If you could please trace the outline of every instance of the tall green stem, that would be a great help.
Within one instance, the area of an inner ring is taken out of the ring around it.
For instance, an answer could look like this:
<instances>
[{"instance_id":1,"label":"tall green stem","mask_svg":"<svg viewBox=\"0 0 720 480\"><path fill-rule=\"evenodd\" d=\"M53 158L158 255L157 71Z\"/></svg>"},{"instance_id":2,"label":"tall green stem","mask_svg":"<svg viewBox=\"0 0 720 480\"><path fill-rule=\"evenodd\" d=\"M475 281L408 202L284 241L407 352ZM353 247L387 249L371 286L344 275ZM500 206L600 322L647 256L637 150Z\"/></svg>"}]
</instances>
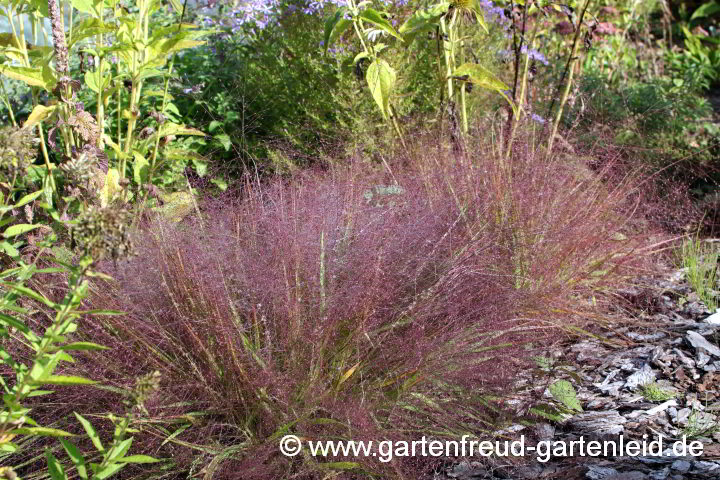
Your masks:
<instances>
[{"instance_id":1,"label":"tall green stem","mask_svg":"<svg viewBox=\"0 0 720 480\"><path fill-rule=\"evenodd\" d=\"M462 125L463 133L466 134L468 133L468 120L467 115L466 96L466 92L465 85L463 82L460 86L460 101L461 105ZM459 49L460 65L464 64L465 62L464 40L462 36L461 23L458 23L457 28L457 34L460 40L459 39L460 45L459 43L460 51Z\"/></svg>"},{"instance_id":2,"label":"tall green stem","mask_svg":"<svg viewBox=\"0 0 720 480\"><path fill-rule=\"evenodd\" d=\"M9 97L6 91L4 81L0 79L0 88L2 92L2 100L8 110L12 125L17 128L17 124Z\"/></svg>"},{"instance_id":3,"label":"tall green stem","mask_svg":"<svg viewBox=\"0 0 720 480\"><path fill-rule=\"evenodd\" d=\"M524 107L528 81L527 83L530 61L530 49L532 48L537 32L538 26L540 22L536 22L532 32L530 40L527 44L525 59L523 70L520 93L518 101L518 114L517 118L511 116L511 130L508 139L508 143L506 153L506 158L510 157L512 149L512 145L518 125L526 112Z\"/></svg>"},{"instance_id":4,"label":"tall green stem","mask_svg":"<svg viewBox=\"0 0 720 480\"><path fill-rule=\"evenodd\" d=\"M567 75L567 81L564 86L564 90L560 105L554 119L548 142L547 154L551 153L561 116L568 97L572 82L573 73L574 69L574 65L577 59L576 56L582 24L585 14L592 0L586 0L577 24L572 48L561 80ZM550 117L555 99L555 96L548 111L548 119ZM563 85L561 82L558 86L558 93Z\"/></svg>"},{"instance_id":5,"label":"tall green stem","mask_svg":"<svg viewBox=\"0 0 720 480\"><path fill-rule=\"evenodd\" d=\"M568 57L564 70L562 74L555 93L552 98L545 118L550 118L552 115L553 108L558 97L563 87L563 83L570 70L576 54L580 36L582 23L587 10L592 0L586 0L580 15L577 26L575 28L575 33L572 47L570 55Z\"/></svg>"}]
</instances>

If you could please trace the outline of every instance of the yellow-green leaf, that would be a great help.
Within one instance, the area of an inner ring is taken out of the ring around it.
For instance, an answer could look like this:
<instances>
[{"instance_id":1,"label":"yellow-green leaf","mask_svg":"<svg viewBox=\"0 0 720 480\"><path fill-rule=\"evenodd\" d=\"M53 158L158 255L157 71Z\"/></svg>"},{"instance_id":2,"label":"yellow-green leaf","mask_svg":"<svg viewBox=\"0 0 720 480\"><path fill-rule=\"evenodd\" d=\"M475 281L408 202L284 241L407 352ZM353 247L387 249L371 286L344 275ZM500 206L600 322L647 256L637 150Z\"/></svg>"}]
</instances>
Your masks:
<instances>
[{"instance_id":1,"label":"yellow-green leaf","mask_svg":"<svg viewBox=\"0 0 720 480\"><path fill-rule=\"evenodd\" d=\"M52 375L40 380L43 384L62 385L92 385L97 383L97 382L83 377L77 376Z\"/></svg>"},{"instance_id":2,"label":"yellow-green leaf","mask_svg":"<svg viewBox=\"0 0 720 480\"><path fill-rule=\"evenodd\" d=\"M23 427L11 431L10 434L21 434L26 435L41 436L62 437L75 436L71 433L63 430L45 427Z\"/></svg>"},{"instance_id":3,"label":"yellow-green leaf","mask_svg":"<svg viewBox=\"0 0 720 480\"><path fill-rule=\"evenodd\" d=\"M372 95L379 107L384 118L387 119L390 115L389 100L396 81L396 74L394 69L383 59L376 59L368 68L366 75L366 79Z\"/></svg>"},{"instance_id":4,"label":"yellow-green leaf","mask_svg":"<svg viewBox=\"0 0 720 480\"><path fill-rule=\"evenodd\" d=\"M150 163L148 161L143 155L136 151L134 151L133 154L134 158L133 171L133 175L135 183L139 185L143 185L147 182Z\"/></svg>"},{"instance_id":5,"label":"yellow-green leaf","mask_svg":"<svg viewBox=\"0 0 720 480\"><path fill-rule=\"evenodd\" d=\"M498 78L490 71L481 65L473 63L466 63L454 69L453 76L458 77L467 77L466 80L483 88L499 91L508 90L508 86Z\"/></svg>"},{"instance_id":6,"label":"yellow-green leaf","mask_svg":"<svg viewBox=\"0 0 720 480\"><path fill-rule=\"evenodd\" d=\"M139 455L132 455L120 458L115 460L116 462L140 464L153 463L161 462L163 460L156 459L152 457L146 455L142 455L138 454Z\"/></svg>"},{"instance_id":7,"label":"yellow-green leaf","mask_svg":"<svg viewBox=\"0 0 720 480\"><path fill-rule=\"evenodd\" d=\"M356 370L359 366L361 362L358 362L345 372L338 382L338 388L353 375Z\"/></svg>"},{"instance_id":8,"label":"yellow-green leaf","mask_svg":"<svg viewBox=\"0 0 720 480\"><path fill-rule=\"evenodd\" d=\"M71 0L72 6L76 9L84 13L90 14L95 17L99 17L104 5L103 0Z\"/></svg>"},{"instance_id":9,"label":"yellow-green leaf","mask_svg":"<svg viewBox=\"0 0 720 480\"><path fill-rule=\"evenodd\" d=\"M88 436L98 451L103 452L104 448L98 435L95 429L90 422L81 415L76 412L73 413L80 422L85 430Z\"/></svg>"},{"instance_id":10,"label":"yellow-green leaf","mask_svg":"<svg viewBox=\"0 0 720 480\"><path fill-rule=\"evenodd\" d=\"M582 412L583 410L581 405L576 395L576 392L571 383L566 380L559 380L550 385L549 390L552 396L559 402L571 410Z\"/></svg>"},{"instance_id":11,"label":"yellow-green leaf","mask_svg":"<svg viewBox=\"0 0 720 480\"><path fill-rule=\"evenodd\" d=\"M48 91L47 83L43 76L42 68L15 66L10 66L6 65L1 67L0 68L0 73L8 77L9 78L22 81L31 86L40 87Z\"/></svg>"},{"instance_id":12,"label":"yellow-green leaf","mask_svg":"<svg viewBox=\"0 0 720 480\"><path fill-rule=\"evenodd\" d=\"M14 237L35 229L42 225L36 224L16 224L9 227L4 231L3 235L5 238L9 238Z\"/></svg>"},{"instance_id":13,"label":"yellow-green leaf","mask_svg":"<svg viewBox=\"0 0 720 480\"><path fill-rule=\"evenodd\" d=\"M120 176L118 170L114 168L108 169L108 171L106 175L104 185L101 191L100 195L101 207L106 207L111 202L115 195L121 191L119 183Z\"/></svg>"},{"instance_id":14,"label":"yellow-green leaf","mask_svg":"<svg viewBox=\"0 0 720 480\"><path fill-rule=\"evenodd\" d=\"M22 128L29 128L41 122L50 116L56 110L57 106L55 105L47 107L43 105L36 105L24 124Z\"/></svg>"},{"instance_id":15,"label":"yellow-green leaf","mask_svg":"<svg viewBox=\"0 0 720 480\"><path fill-rule=\"evenodd\" d=\"M31 193L27 194L20 199L14 206L14 208L18 208L27 204L33 201L43 194L45 192L42 190L38 190L38 191Z\"/></svg>"}]
</instances>

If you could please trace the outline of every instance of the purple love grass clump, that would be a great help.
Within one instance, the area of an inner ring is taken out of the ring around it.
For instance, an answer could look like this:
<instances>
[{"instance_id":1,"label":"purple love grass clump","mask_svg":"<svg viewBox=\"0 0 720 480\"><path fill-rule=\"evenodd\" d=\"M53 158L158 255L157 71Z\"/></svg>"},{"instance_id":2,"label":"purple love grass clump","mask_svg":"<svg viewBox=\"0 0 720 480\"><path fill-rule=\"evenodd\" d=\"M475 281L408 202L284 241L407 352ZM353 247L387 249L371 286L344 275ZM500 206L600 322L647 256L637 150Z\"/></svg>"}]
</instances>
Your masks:
<instances>
[{"instance_id":1,"label":"purple love grass clump","mask_svg":"<svg viewBox=\"0 0 720 480\"><path fill-rule=\"evenodd\" d=\"M605 183L578 160L560 157L548 160L517 143L511 179L491 148L473 145L474 158L460 161L447 149L420 140L402 161L393 162L393 176L361 163L248 186L236 197L205 206L205 219L178 225L152 221L135 241L138 256L105 270L116 280L96 283L88 307L126 311L125 317L88 317L85 325L94 341L112 347L73 367L86 376L115 385L130 384L137 375L161 371L161 397L147 408L156 422L173 421L199 411L204 419L175 438L187 444L209 445L215 450L244 444L244 448L214 468L221 479L243 471L243 478L318 478L328 475L323 462L356 461L366 471L391 477L420 478L431 470L430 459L398 458L386 464L373 457L286 458L278 454L278 437L288 433L311 439L418 440L423 432L492 431L505 416L526 410L531 398L518 389L518 374L528 367L531 356L552 345L565 325L583 326L583 312L596 312L608 288L616 285L636 262L637 240L615 241L611 236L625 225L631 208L628 182ZM173 458L178 469L195 470L212 458L172 442L162 445L163 436L137 434L134 448ZM108 392L100 391L70 404L81 412L98 413L112 403ZM512 407L502 400L510 390L520 402Z\"/></svg>"}]
</instances>

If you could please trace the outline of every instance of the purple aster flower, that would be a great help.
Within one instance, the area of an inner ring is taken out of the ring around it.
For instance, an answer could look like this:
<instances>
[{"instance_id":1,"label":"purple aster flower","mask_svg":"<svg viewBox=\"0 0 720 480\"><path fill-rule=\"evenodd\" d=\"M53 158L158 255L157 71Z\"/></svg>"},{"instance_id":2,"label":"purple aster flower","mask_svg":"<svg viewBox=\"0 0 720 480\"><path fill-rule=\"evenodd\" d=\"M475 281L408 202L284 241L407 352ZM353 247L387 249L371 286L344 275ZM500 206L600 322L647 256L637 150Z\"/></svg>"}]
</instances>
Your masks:
<instances>
[{"instance_id":1,"label":"purple aster flower","mask_svg":"<svg viewBox=\"0 0 720 480\"><path fill-rule=\"evenodd\" d=\"M534 49L528 49L526 44L521 49L521 53L527 54L529 58L537 61L547 66L549 63L543 54L538 51Z\"/></svg>"},{"instance_id":2,"label":"purple aster flower","mask_svg":"<svg viewBox=\"0 0 720 480\"><path fill-rule=\"evenodd\" d=\"M533 113L530 116L532 120L542 125L546 123L546 120L542 117L537 114Z\"/></svg>"}]
</instances>

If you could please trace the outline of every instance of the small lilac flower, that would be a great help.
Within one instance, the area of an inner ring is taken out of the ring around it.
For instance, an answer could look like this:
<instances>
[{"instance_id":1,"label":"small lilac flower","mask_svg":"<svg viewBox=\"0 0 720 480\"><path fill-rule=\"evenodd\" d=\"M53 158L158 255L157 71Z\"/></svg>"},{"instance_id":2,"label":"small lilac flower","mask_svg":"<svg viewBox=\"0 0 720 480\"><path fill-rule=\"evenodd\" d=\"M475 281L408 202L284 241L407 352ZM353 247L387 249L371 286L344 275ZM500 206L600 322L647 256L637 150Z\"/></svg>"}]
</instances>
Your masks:
<instances>
[{"instance_id":1,"label":"small lilac flower","mask_svg":"<svg viewBox=\"0 0 720 480\"><path fill-rule=\"evenodd\" d=\"M549 63L543 54L538 51L534 49L528 49L526 44L521 49L521 53L527 54L529 58L537 61L547 66Z\"/></svg>"},{"instance_id":2,"label":"small lilac flower","mask_svg":"<svg viewBox=\"0 0 720 480\"><path fill-rule=\"evenodd\" d=\"M542 125L546 123L546 120L542 117L535 113L532 113L530 116L532 120Z\"/></svg>"}]
</instances>

